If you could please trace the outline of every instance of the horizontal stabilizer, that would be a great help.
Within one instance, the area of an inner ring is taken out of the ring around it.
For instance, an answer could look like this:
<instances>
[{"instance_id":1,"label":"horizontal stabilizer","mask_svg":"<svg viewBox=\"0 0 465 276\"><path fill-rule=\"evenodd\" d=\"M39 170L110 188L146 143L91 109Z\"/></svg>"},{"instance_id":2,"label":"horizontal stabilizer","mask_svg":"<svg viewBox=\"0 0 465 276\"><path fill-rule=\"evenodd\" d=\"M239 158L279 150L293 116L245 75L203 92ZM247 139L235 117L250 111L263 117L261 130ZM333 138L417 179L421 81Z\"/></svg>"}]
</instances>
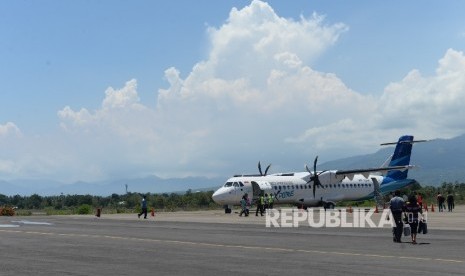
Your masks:
<instances>
[{"instance_id":1,"label":"horizontal stabilizer","mask_svg":"<svg viewBox=\"0 0 465 276\"><path fill-rule=\"evenodd\" d=\"M403 143L407 143L411 144L416 143L427 142L430 140L414 140L410 141L406 141L392 142L391 142L379 144L382 146L389 145L397 145L398 143L402 144Z\"/></svg>"}]
</instances>

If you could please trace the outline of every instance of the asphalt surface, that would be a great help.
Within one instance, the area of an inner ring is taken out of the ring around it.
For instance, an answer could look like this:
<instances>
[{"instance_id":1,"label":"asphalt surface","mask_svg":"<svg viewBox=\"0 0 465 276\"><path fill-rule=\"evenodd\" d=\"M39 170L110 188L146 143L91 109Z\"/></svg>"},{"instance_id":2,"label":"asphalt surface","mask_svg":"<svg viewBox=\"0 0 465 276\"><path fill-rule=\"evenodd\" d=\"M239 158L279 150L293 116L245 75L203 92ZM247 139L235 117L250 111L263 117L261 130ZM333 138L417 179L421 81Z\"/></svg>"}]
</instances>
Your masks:
<instances>
[{"instance_id":1,"label":"asphalt surface","mask_svg":"<svg viewBox=\"0 0 465 276\"><path fill-rule=\"evenodd\" d=\"M454 214L436 213L432 221L440 221L442 228L431 223L429 234L417 236L419 244L409 244L406 236L401 244L392 242L390 228L314 228L306 226L295 228L266 228L262 217L239 218L237 214L225 215L219 211L197 212L162 213L148 219L138 219L136 215L103 215L100 219L93 216L60 216L0 217L0 275L252 275L404 275L465 275L465 230L461 230L459 221L464 221L463 210ZM453 225L449 231L447 225Z\"/></svg>"}]
</instances>

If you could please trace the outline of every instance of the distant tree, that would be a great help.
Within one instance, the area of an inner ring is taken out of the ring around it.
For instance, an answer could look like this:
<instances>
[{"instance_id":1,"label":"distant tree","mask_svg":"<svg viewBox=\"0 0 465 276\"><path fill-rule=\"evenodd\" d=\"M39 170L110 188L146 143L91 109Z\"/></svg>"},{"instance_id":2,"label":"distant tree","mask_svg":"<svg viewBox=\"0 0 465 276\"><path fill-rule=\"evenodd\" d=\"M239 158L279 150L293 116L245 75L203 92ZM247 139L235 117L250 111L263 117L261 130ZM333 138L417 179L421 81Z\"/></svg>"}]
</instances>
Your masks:
<instances>
[{"instance_id":1,"label":"distant tree","mask_svg":"<svg viewBox=\"0 0 465 276\"><path fill-rule=\"evenodd\" d=\"M41 196L37 194L32 194L26 201L26 205L28 209L39 209L41 206L42 201L42 197Z\"/></svg>"}]
</instances>

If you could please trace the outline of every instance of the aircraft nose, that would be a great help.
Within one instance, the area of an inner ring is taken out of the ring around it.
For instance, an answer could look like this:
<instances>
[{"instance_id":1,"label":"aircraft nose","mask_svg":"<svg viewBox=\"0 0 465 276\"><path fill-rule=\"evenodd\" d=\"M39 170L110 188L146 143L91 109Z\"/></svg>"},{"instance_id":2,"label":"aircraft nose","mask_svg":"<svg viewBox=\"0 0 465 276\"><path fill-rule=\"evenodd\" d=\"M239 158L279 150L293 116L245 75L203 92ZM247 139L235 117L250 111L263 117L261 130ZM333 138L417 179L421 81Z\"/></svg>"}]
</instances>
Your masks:
<instances>
[{"instance_id":1,"label":"aircraft nose","mask_svg":"<svg viewBox=\"0 0 465 276\"><path fill-rule=\"evenodd\" d=\"M212 197L213 201L214 201L219 204L222 204L224 197L224 195L222 191L220 190L222 189L219 189L213 193Z\"/></svg>"}]
</instances>

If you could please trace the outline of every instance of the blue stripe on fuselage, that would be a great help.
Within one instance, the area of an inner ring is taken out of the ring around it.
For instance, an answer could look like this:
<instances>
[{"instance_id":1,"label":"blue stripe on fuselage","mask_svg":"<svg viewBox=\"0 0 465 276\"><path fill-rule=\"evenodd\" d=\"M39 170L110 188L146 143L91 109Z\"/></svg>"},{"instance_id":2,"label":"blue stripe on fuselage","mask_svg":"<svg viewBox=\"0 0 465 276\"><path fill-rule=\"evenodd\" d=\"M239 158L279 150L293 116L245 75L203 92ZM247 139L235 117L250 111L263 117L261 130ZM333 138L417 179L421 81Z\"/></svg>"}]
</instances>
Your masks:
<instances>
[{"instance_id":1,"label":"blue stripe on fuselage","mask_svg":"<svg viewBox=\"0 0 465 276\"><path fill-rule=\"evenodd\" d=\"M382 185L380 186L380 190L382 195L385 195L396 190L404 188L415 183L417 181L413 179L404 179L395 181L391 179L386 179L386 177L383 181ZM371 192L370 194L364 197L358 199L355 201L369 200L374 198L374 192Z\"/></svg>"}]
</instances>

